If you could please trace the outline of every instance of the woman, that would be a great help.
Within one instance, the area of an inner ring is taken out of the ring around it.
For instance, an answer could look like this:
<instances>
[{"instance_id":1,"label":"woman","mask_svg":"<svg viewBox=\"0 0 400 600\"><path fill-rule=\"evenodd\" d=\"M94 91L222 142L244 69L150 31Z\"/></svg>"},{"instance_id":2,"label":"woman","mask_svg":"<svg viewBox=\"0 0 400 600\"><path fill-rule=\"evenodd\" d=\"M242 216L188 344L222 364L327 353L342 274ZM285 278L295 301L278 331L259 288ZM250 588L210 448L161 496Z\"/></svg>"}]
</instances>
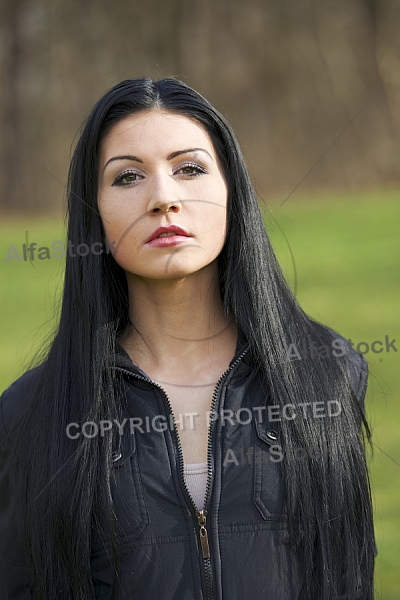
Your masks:
<instances>
[{"instance_id":1,"label":"woman","mask_svg":"<svg viewBox=\"0 0 400 600\"><path fill-rule=\"evenodd\" d=\"M145 78L121 82L103 96L89 115L76 148L69 173L69 245L78 252L68 252L60 324L45 360L14 383L2 396L0 499L0 598L79 599L97 598L178 599L373 599L374 538L370 494L363 439L371 437L362 407L367 383L367 364L340 336L305 315L290 292L273 252L237 141L225 120L202 96L174 78L155 82ZM89 254L77 251L82 243L91 248Z\"/></svg>"}]
</instances>

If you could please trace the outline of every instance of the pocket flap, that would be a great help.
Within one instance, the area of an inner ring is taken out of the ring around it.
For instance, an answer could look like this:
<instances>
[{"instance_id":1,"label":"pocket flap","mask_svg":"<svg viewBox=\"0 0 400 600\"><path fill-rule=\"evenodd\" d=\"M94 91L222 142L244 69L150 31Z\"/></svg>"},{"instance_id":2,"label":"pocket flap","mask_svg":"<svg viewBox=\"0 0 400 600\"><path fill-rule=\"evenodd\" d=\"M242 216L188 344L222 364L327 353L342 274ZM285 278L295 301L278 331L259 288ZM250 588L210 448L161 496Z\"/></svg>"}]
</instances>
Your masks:
<instances>
[{"instance_id":1,"label":"pocket flap","mask_svg":"<svg viewBox=\"0 0 400 600\"><path fill-rule=\"evenodd\" d=\"M117 428L113 438L113 443L111 457L111 468L119 467L126 463L127 460L134 454L136 450L136 446L135 433L128 430L124 427L122 435Z\"/></svg>"},{"instance_id":2,"label":"pocket flap","mask_svg":"<svg viewBox=\"0 0 400 600\"><path fill-rule=\"evenodd\" d=\"M255 410L255 425L258 437L266 443L271 446L276 445L281 445L282 436L279 422L275 421L271 422L264 418L265 412L260 418L260 413Z\"/></svg>"}]
</instances>

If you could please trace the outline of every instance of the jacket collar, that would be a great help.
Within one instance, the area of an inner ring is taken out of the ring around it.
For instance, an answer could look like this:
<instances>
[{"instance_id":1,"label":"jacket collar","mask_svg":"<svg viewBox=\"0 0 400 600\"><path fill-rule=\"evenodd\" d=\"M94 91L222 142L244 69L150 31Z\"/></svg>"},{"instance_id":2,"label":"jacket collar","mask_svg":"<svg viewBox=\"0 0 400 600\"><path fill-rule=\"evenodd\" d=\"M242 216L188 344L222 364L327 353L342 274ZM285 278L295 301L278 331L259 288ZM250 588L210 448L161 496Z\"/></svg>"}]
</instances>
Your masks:
<instances>
[{"instance_id":1,"label":"jacket collar","mask_svg":"<svg viewBox=\"0 0 400 600\"><path fill-rule=\"evenodd\" d=\"M115 366L124 369L135 372L147 378L147 374L142 371L137 363L133 361L126 351L122 347L121 345L117 343L116 347ZM230 365L237 360L242 353L248 348L248 341L241 329L238 327L238 337L234 356L231 361ZM251 364L250 352L247 352L243 359L246 364Z\"/></svg>"}]
</instances>

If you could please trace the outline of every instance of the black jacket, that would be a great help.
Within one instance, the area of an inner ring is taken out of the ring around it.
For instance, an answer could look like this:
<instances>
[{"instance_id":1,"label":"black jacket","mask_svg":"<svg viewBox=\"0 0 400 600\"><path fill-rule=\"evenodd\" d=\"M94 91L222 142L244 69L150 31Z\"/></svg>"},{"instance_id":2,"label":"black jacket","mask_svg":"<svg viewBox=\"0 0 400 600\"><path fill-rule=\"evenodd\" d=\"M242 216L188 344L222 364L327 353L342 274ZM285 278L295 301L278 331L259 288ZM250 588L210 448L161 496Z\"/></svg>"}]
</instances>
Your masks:
<instances>
[{"instance_id":1,"label":"black jacket","mask_svg":"<svg viewBox=\"0 0 400 600\"><path fill-rule=\"evenodd\" d=\"M289 555L280 470L284 452L280 442L280 414L277 409L265 410L267 391L250 361L247 343L240 337L231 366L220 378L213 397L214 416L209 433L208 456L208 480L205 505L206 515L198 514L184 482L182 453L171 418L171 408L165 392L134 364L120 348L116 368L123 373L127 397L127 421L120 423L122 435L116 437L113 459L112 491L117 515L121 528L119 532L122 559L117 599L154 600L301 600L304 577L301 555L295 560ZM27 600L32 598L30 574L22 548L15 534L12 515L17 503L9 497L7 470L8 466L7 428L32 389L37 368L20 377L2 396L0 402L0 445L3 449L0 459L0 600ZM101 537L95 531L91 562L96 598L106 600L111 598L111 572L107 532ZM354 392L363 403L368 375L366 360L356 353L351 361ZM312 418L313 407L303 407L303 417ZM74 425L69 434L76 435L82 430ZM304 457L304 449L299 449L299 461Z\"/></svg>"}]
</instances>

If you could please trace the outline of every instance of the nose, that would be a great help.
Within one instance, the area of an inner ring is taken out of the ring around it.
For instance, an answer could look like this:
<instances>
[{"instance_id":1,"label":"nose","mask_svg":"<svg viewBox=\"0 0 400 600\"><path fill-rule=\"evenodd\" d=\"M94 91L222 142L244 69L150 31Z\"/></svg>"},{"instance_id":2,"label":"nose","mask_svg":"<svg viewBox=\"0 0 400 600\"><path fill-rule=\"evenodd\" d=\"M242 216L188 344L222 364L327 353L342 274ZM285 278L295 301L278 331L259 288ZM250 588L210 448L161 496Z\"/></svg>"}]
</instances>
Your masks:
<instances>
[{"instance_id":1,"label":"nose","mask_svg":"<svg viewBox=\"0 0 400 600\"><path fill-rule=\"evenodd\" d=\"M160 212L166 212L170 211L176 213L180 211L182 206L181 201L179 198L177 186L168 173L163 172L154 175L153 181L150 187L149 192L148 210L149 214L156 214Z\"/></svg>"}]
</instances>

